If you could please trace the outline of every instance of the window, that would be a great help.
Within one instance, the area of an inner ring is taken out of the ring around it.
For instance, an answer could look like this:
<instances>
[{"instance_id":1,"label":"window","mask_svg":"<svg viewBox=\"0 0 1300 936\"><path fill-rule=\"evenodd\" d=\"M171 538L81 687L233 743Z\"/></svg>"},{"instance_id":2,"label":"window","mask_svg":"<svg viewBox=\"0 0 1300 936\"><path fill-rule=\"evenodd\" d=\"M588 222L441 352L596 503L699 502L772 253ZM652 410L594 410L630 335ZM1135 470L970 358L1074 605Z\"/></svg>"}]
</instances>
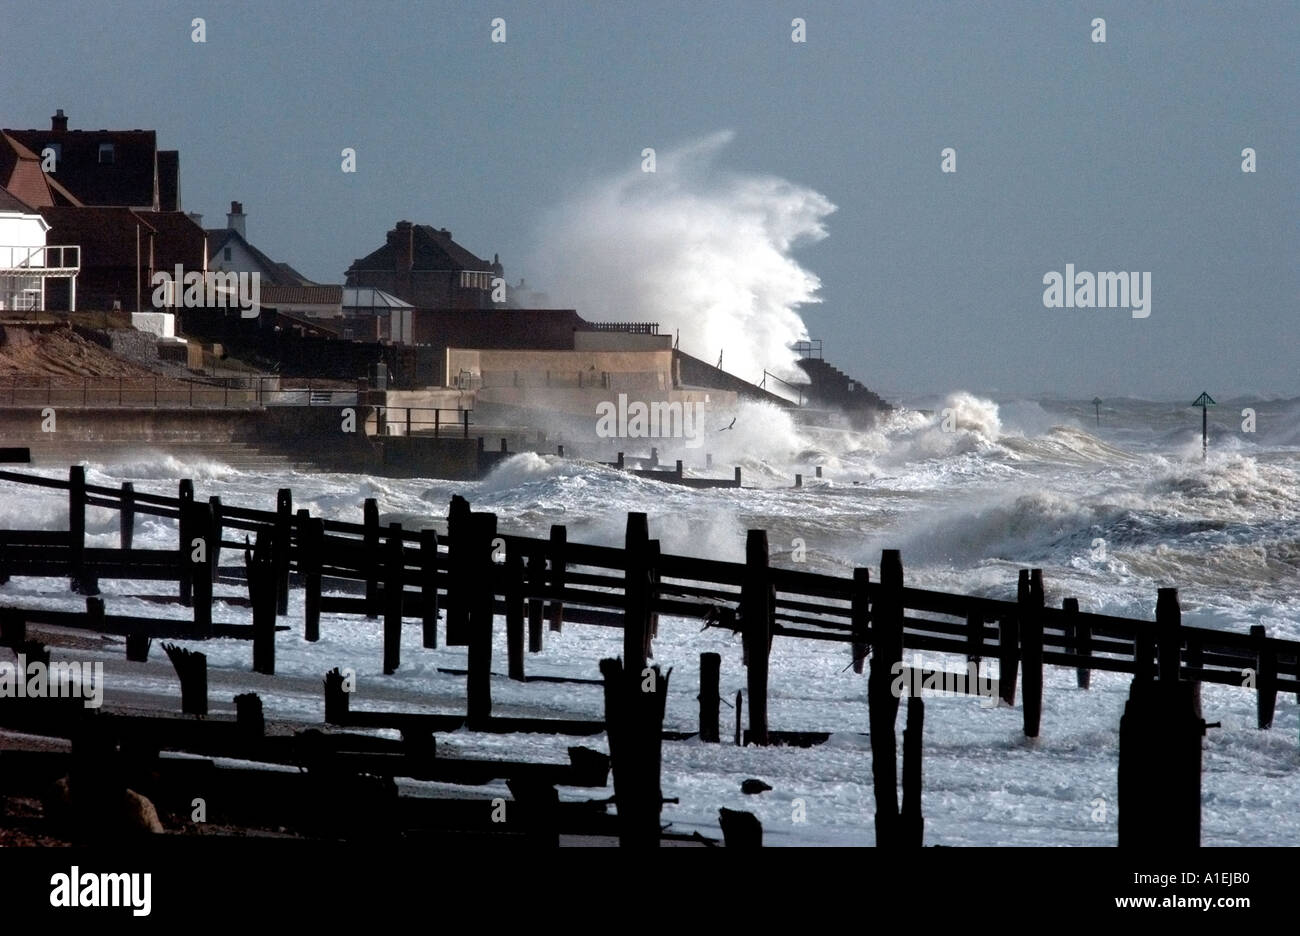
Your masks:
<instances>
[{"instance_id":1,"label":"window","mask_svg":"<svg viewBox=\"0 0 1300 936\"><path fill-rule=\"evenodd\" d=\"M56 142L45 145L41 150L42 162L44 163L47 157L52 156L53 160L53 165L47 170L52 172L57 170L57 166L61 159L61 143Z\"/></svg>"},{"instance_id":2,"label":"window","mask_svg":"<svg viewBox=\"0 0 1300 936\"><path fill-rule=\"evenodd\" d=\"M98 151L98 161L100 165L112 165L114 162L114 143L100 143Z\"/></svg>"}]
</instances>

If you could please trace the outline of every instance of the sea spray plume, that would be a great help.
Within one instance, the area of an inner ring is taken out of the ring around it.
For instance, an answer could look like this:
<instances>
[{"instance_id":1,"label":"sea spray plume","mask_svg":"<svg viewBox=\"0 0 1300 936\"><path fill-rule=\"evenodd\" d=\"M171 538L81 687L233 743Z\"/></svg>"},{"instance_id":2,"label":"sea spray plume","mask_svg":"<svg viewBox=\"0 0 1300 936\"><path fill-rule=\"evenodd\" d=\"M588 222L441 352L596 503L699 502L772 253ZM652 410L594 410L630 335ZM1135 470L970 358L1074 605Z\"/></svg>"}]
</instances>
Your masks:
<instances>
[{"instance_id":1,"label":"sea spray plume","mask_svg":"<svg viewBox=\"0 0 1300 936\"><path fill-rule=\"evenodd\" d=\"M715 161L734 135L726 130L658 154L656 173L641 172L639 166L596 182L547 214L528 266L544 272L549 296L591 320L656 321L666 333L680 330L680 349L713 363L723 351L723 369L757 383L765 368L784 378L806 382L788 345L809 336L796 308L815 301L821 281L789 256L794 245L827 237L823 221L836 207L815 191L772 176L716 168Z\"/></svg>"}]
</instances>

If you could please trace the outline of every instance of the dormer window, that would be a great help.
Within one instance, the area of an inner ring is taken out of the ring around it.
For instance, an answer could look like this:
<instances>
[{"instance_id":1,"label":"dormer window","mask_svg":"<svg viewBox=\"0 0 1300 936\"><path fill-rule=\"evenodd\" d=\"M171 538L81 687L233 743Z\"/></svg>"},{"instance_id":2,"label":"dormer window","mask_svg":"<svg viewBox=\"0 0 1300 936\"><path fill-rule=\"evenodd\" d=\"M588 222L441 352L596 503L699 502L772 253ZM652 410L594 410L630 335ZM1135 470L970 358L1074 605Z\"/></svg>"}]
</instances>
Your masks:
<instances>
[{"instance_id":1,"label":"dormer window","mask_svg":"<svg viewBox=\"0 0 1300 936\"><path fill-rule=\"evenodd\" d=\"M41 151L42 160L52 159L52 164L48 171L56 171L58 164L61 160L61 143L56 142L46 144Z\"/></svg>"},{"instance_id":2,"label":"dormer window","mask_svg":"<svg viewBox=\"0 0 1300 936\"><path fill-rule=\"evenodd\" d=\"M114 162L114 143L100 143L98 150L98 161L100 165L112 165Z\"/></svg>"}]
</instances>

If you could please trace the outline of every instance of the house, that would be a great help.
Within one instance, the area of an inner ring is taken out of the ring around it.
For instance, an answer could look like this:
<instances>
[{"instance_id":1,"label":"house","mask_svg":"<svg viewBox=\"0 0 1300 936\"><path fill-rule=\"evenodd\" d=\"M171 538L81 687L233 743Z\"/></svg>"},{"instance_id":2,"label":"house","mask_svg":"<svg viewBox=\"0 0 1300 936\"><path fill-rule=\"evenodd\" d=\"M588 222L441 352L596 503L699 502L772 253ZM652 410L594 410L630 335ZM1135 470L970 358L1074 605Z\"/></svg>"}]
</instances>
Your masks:
<instances>
[{"instance_id":1,"label":"house","mask_svg":"<svg viewBox=\"0 0 1300 936\"><path fill-rule=\"evenodd\" d=\"M264 286L313 286L318 285L285 263L275 261L248 242L246 235L246 216L241 202L232 201L225 228L206 229L208 240L208 268L215 271L258 273Z\"/></svg>"},{"instance_id":2,"label":"house","mask_svg":"<svg viewBox=\"0 0 1300 936\"><path fill-rule=\"evenodd\" d=\"M53 206L40 209L52 240L80 246L80 277L77 287L78 302L87 309L120 309L141 311L153 308L153 274L160 271L172 274L178 265L186 271L204 271L207 258L204 231L182 212L156 212L116 206ZM72 297L54 289L47 296L47 309L71 309Z\"/></svg>"},{"instance_id":3,"label":"house","mask_svg":"<svg viewBox=\"0 0 1300 936\"><path fill-rule=\"evenodd\" d=\"M497 257L490 263L479 258L453 240L450 231L402 220L386 234L386 244L365 257L355 260L346 272L345 287L373 287L384 291L420 309L489 309L502 307L492 302L492 279L503 276L504 270Z\"/></svg>"},{"instance_id":4,"label":"house","mask_svg":"<svg viewBox=\"0 0 1300 936\"><path fill-rule=\"evenodd\" d=\"M126 207L147 211L180 211L181 205L178 151L158 151L155 130L69 130L67 117L60 108L51 119L49 130L4 130L4 134L36 156L40 167L49 159L48 175L59 187L53 188L53 204Z\"/></svg>"},{"instance_id":5,"label":"house","mask_svg":"<svg viewBox=\"0 0 1300 936\"><path fill-rule=\"evenodd\" d=\"M46 291L49 280L61 280L69 295L70 308L75 309L77 275L79 271L79 253L76 247L47 246L47 236L50 226L41 214L5 189L0 189L0 312L42 310L46 309Z\"/></svg>"},{"instance_id":6,"label":"house","mask_svg":"<svg viewBox=\"0 0 1300 936\"><path fill-rule=\"evenodd\" d=\"M42 171L40 158L8 133L0 130L0 187L29 206L37 209L58 204L81 204L57 181Z\"/></svg>"}]
</instances>

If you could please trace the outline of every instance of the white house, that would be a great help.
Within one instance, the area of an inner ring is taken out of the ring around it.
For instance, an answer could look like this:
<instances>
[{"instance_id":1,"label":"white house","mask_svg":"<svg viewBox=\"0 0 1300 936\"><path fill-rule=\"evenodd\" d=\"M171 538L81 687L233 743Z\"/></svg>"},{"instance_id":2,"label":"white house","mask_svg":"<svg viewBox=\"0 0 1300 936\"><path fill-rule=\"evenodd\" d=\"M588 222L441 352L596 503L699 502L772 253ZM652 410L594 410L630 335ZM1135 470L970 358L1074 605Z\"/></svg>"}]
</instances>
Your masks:
<instances>
[{"instance_id":1,"label":"white house","mask_svg":"<svg viewBox=\"0 0 1300 936\"><path fill-rule=\"evenodd\" d=\"M45 243L50 226L38 212L4 189L0 187L0 310L43 310L45 306L45 285L48 278L70 279L71 309L75 311L76 279L79 269L79 248L75 246L50 246Z\"/></svg>"}]
</instances>

